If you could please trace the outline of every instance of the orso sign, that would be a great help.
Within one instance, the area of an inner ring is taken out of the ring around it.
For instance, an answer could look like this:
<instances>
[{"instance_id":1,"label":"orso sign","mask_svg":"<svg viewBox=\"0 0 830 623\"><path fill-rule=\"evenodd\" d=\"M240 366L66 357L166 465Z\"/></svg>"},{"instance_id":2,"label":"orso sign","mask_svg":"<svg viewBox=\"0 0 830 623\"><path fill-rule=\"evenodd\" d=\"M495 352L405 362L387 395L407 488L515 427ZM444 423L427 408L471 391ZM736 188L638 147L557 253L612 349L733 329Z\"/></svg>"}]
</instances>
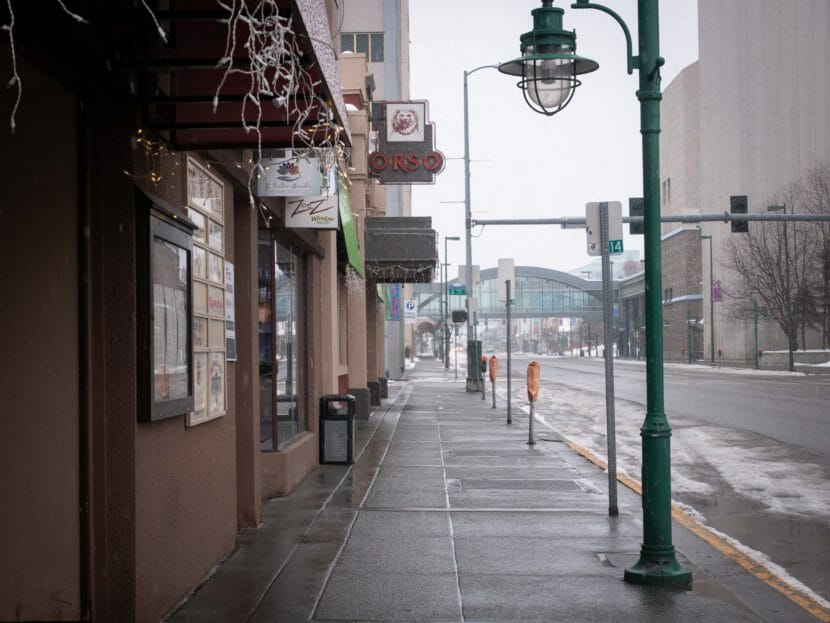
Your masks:
<instances>
[{"instance_id":1,"label":"orso sign","mask_svg":"<svg viewBox=\"0 0 830 623\"><path fill-rule=\"evenodd\" d=\"M434 183L434 176L443 170L445 162L443 154L434 147L434 124L427 122L427 101L412 101L410 102L382 102L377 117L373 118L373 124L378 130L378 149L369 155L369 171L378 178L381 184Z\"/></svg>"}]
</instances>

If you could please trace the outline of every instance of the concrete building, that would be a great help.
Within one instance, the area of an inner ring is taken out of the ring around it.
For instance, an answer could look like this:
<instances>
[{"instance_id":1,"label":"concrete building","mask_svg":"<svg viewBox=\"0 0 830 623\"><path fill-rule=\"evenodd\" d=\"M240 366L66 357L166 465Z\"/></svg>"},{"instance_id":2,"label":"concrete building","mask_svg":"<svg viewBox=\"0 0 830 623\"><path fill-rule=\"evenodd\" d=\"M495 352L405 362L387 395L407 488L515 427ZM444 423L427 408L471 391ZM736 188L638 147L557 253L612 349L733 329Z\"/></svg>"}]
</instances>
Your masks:
<instances>
[{"instance_id":1,"label":"concrete building","mask_svg":"<svg viewBox=\"0 0 830 623\"><path fill-rule=\"evenodd\" d=\"M409 0L344 0L339 6L339 36L334 40L342 57L344 50L365 55L371 73L374 78L372 99L376 101L405 101L410 99L409 44ZM385 376L398 379L404 371L404 352L407 345L412 346L412 331L406 327L402 315L397 319L390 319L389 307L402 309L402 301L411 297L411 290L402 284L393 284L389 289L389 297L395 297L394 305L387 306L387 320L385 328ZM411 213L411 187L407 185L384 186L386 217L409 217Z\"/></svg>"},{"instance_id":2,"label":"concrete building","mask_svg":"<svg viewBox=\"0 0 830 623\"><path fill-rule=\"evenodd\" d=\"M665 89L662 112L661 159L663 214L728 211L730 195L747 195L750 212L765 212L767 205L779 203L783 189L818 165L830 163L830 76L824 60L830 56L830 4L825 0L738 0L725 5L715 0L699 0L699 61L687 68ZM730 318L728 299L714 303L715 347L725 361L752 361L755 349L752 322ZM704 223L703 234L713 236L715 265L710 268L708 253L703 253L703 307L707 320L712 288L709 275L726 290L734 277L722 263L724 244L732 234L728 223ZM786 349L786 339L774 323L762 323L759 344L763 349ZM820 338L807 334L807 347L820 345ZM706 329L705 358L710 359L712 346Z\"/></svg>"}]
</instances>

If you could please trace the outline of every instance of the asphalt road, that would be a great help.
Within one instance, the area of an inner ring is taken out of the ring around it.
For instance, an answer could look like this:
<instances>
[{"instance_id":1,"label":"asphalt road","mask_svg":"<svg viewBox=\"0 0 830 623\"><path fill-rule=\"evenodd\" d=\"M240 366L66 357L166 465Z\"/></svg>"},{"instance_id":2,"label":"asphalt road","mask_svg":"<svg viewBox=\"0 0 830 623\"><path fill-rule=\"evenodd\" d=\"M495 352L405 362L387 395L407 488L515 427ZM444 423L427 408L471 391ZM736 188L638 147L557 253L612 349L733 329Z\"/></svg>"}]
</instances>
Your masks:
<instances>
[{"instance_id":1,"label":"asphalt road","mask_svg":"<svg viewBox=\"0 0 830 623\"><path fill-rule=\"evenodd\" d=\"M830 375L732 375L702 366L672 366L664 368L664 405L670 424L673 416L680 416L709 424L753 432L769 437L785 445L802 449L814 455L819 463L830 469ZM543 380L569 386L604 395L605 389L603 358L539 358ZM646 405L646 378L644 362L614 361L615 397ZM523 378L530 355L515 355L513 374Z\"/></svg>"}]
</instances>

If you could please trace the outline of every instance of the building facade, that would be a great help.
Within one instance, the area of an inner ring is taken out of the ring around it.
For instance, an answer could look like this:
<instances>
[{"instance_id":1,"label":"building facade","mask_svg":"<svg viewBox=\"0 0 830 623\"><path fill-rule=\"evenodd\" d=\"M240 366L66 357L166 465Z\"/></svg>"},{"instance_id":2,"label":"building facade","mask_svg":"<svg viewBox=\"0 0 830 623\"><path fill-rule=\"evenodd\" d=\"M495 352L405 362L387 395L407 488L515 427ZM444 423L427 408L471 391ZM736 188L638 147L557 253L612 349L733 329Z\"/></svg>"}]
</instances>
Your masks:
<instances>
[{"instance_id":1,"label":"building facade","mask_svg":"<svg viewBox=\"0 0 830 623\"><path fill-rule=\"evenodd\" d=\"M374 78L373 97L375 101L405 101L410 99L409 44L409 0L344 0L341 4L339 36L335 39L340 53L347 52L364 55ZM404 300L411 298L411 289L401 284L392 284L388 291L394 305L387 305L385 332L385 377L400 378L405 368L404 357L406 346L412 347L412 330L406 324L400 312ZM391 217L409 217L411 213L411 187L407 185L391 185L382 187L382 191L385 195L385 215Z\"/></svg>"},{"instance_id":2,"label":"building facade","mask_svg":"<svg viewBox=\"0 0 830 623\"><path fill-rule=\"evenodd\" d=\"M331 44L342 3L319 0L260 2L269 20L234 24L240 42L261 27L269 46L286 40L302 59L283 49L280 65L298 78L298 91L277 80L250 94L247 81L262 79L242 48L227 50L227 23L218 22L215 3L193 0L170 10L166 3L77 3L80 22L61 4L14 3L14 56L5 42L0 50L0 72L23 84L0 94L3 144L0 156L0 314L3 330L0 393L3 397L0 562L0 620L156 621L164 617L235 547L238 528L261 525L263 500L289 492L319 464L318 406L321 395L350 392L367 397L385 371L382 301L375 283L366 279L365 217L386 213L386 195L368 176L366 164L371 135L372 76L366 59L357 55L342 66ZM293 227L286 220L300 206L294 195L270 192L276 172L298 185L316 181L338 228ZM245 79L226 74L218 59L229 57ZM322 160L307 178L301 171L314 156Z\"/></svg>"},{"instance_id":3,"label":"building facade","mask_svg":"<svg viewBox=\"0 0 830 623\"><path fill-rule=\"evenodd\" d=\"M664 214L725 212L730 210L730 195L747 195L749 212L766 212L766 206L779 204L786 186L798 181L817 166L830 162L830 80L824 60L830 53L830 4L824 0L765 0L761 2L742 0L725 5L714 0L699 0L699 61L684 70L664 91L661 142L661 167ZM729 223L710 222L702 225L703 235L712 235L714 263L710 266L708 252L703 252L703 307L708 317L710 306L714 307L714 347L706 328L705 359L711 359L713 352L725 361L747 362L754 358L755 345L752 319L735 319L726 296L717 301L719 290L727 293L735 277L724 262L724 246L732 234ZM786 337L773 322L760 322L759 347L765 350L786 349ZM820 347L820 334L806 331L806 347Z\"/></svg>"}]
</instances>

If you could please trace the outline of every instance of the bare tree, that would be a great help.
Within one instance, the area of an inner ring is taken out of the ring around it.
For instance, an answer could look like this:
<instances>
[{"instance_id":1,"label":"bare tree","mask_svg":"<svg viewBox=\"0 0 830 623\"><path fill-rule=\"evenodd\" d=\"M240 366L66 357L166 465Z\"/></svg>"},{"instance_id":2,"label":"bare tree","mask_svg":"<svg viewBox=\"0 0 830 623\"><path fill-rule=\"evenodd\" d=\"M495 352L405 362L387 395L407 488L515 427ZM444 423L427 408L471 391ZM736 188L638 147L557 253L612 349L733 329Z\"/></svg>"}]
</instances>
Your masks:
<instances>
[{"instance_id":1,"label":"bare tree","mask_svg":"<svg viewBox=\"0 0 830 623\"><path fill-rule=\"evenodd\" d=\"M820 303L817 307L818 320L817 324L821 327L822 343L822 348L826 349L830 343L830 222L820 222L815 225L816 234L818 238L817 245L817 253L815 259L815 274L819 283L819 294L817 298ZM826 165L819 165L807 174L804 181L805 192L804 197L804 206L806 211L813 214L830 214L830 168Z\"/></svg>"},{"instance_id":2,"label":"bare tree","mask_svg":"<svg viewBox=\"0 0 830 623\"><path fill-rule=\"evenodd\" d=\"M817 304L814 283L817 240L814 224L795 221L787 222L753 222L747 234L730 236L726 246L725 267L735 272L738 277L724 290L731 303L732 316L747 318L753 313L753 300L760 299L768 316L778 324L788 340L788 369L794 370L794 351L798 349L798 331L805 325L814 322ZM782 195L786 214L803 211L803 184L792 184Z\"/></svg>"}]
</instances>

